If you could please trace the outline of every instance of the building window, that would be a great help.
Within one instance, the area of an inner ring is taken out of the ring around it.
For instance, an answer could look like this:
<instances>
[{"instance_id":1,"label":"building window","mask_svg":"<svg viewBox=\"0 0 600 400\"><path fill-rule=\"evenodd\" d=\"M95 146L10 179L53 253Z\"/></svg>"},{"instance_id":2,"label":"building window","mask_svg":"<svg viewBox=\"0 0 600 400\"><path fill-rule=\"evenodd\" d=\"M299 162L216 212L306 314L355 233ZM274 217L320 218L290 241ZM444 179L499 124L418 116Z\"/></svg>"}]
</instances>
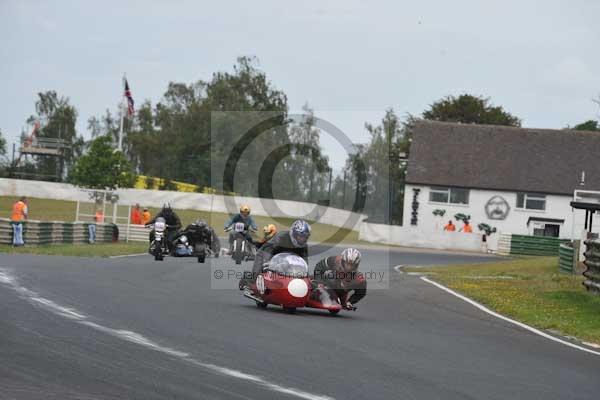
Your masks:
<instances>
[{"instance_id":1,"label":"building window","mask_svg":"<svg viewBox=\"0 0 600 400\"><path fill-rule=\"evenodd\" d=\"M454 188L442 187L433 187L430 189L429 200L431 202L441 203L460 204L469 204L469 190L467 189Z\"/></svg>"},{"instance_id":2,"label":"building window","mask_svg":"<svg viewBox=\"0 0 600 400\"><path fill-rule=\"evenodd\" d=\"M527 193L517 193L517 198L516 207L517 209L538 210L544 211L546 207L546 196L537 194Z\"/></svg>"}]
</instances>

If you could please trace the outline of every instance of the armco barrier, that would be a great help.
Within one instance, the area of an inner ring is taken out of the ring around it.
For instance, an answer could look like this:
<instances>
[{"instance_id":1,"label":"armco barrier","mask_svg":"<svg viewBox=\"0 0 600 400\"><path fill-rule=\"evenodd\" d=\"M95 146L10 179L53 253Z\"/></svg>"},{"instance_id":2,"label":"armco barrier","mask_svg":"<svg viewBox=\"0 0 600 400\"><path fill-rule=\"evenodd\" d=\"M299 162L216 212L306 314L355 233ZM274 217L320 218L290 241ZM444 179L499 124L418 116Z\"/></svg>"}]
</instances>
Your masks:
<instances>
[{"instance_id":1,"label":"armco barrier","mask_svg":"<svg viewBox=\"0 0 600 400\"><path fill-rule=\"evenodd\" d=\"M511 237L510 254L515 255L551 256L558 256L560 244L568 242L568 239L560 239L551 237L539 236L513 235Z\"/></svg>"},{"instance_id":2,"label":"armco barrier","mask_svg":"<svg viewBox=\"0 0 600 400\"><path fill-rule=\"evenodd\" d=\"M586 248L584 265L586 266L586 270L583 273L586 279L583 284L588 291L596 295L600 295L600 240L596 237L588 239L584 242Z\"/></svg>"},{"instance_id":3,"label":"armco barrier","mask_svg":"<svg viewBox=\"0 0 600 400\"><path fill-rule=\"evenodd\" d=\"M562 271L567 272L574 273L574 250L573 246L569 243L561 243L559 247L559 266Z\"/></svg>"},{"instance_id":4,"label":"armco barrier","mask_svg":"<svg viewBox=\"0 0 600 400\"><path fill-rule=\"evenodd\" d=\"M24 230L23 235L25 243L35 245L66 243L87 243L89 240L89 223L76 222L72 223L57 221L52 222L29 220L24 223ZM12 238L13 232L10 220L5 218L0 218L0 244L12 244ZM96 242L108 242L112 241L113 231L113 224L96 224Z\"/></svg>"}]
</instances>

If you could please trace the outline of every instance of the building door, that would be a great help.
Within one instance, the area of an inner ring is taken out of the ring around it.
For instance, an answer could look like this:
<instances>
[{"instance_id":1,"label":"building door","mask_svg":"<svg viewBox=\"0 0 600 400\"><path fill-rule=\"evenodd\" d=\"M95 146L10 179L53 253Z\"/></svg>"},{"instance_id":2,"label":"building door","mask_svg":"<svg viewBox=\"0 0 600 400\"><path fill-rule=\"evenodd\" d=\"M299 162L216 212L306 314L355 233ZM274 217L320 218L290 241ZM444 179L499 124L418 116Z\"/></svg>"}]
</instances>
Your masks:
<instances>
[{"instance_id":1,"label":"building door","mask_svg":"<svg viewBox=\"0 0 600 400\"><path fill-rule=\"evenodd\" d=\"M545 224L544 231L544 236L557 237L559 237L560 225L552 224Z\"/></svg>"}]
</instances>

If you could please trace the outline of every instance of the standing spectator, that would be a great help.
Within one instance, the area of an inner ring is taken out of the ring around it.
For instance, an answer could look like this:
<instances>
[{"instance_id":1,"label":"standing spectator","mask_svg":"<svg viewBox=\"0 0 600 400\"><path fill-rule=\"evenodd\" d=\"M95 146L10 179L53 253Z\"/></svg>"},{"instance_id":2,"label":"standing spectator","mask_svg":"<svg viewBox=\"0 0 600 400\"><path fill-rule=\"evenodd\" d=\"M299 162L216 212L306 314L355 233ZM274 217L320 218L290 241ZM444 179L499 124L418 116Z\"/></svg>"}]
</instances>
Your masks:
<instances>
[{"instance_id":1,"label":"standing spectator","mask_svg":"<svg viewBox=\"0 0 600 400\"><path fill-rule=\"evenodd\" d=\"M463 228L461 230L462 232L467 233L472 233L472 228L470 224L469 225L469 221L466 220L465 219Z\"/></svg>"},{"instance_id":2,"label":"standing spectator","mask_svg":"<svg viewBox=\"0 0 600 400\"><path fill-rule=\"evenodd\" d=\"M132 209L130 219L131 224L137 225L141 225L142 223L142 212L141 212L139 203L136 203L134 208Z\"/></svg>"},{"instance_id":3,"label":"standing spectator","mask_svg":"<svg viewBox=\"0 0 600 400\"><path fill-rule=\"evenodd\" d=\"M11 222L13 229L13 246L24 246L23 233L23 222L28 218L28 213L27 198L23 196L18 201L13 204L11 218Z\"/></svg>"},{"instance_id":4,"label":"standing spectator","mask_svg":"<svg viewBox=\"0 0 600 400\"><path fill-rule=\"evenodd\" d=\"M449 220L447 225L445 225L444 230L445 231L453 232L456 231L456 227L453 223L452 220Z\"/></svg>"},{"instance_id":5,"label":"standing spectator","mask_svg":"<svg viewBox=\"0 0 600 400\"><path fill-rule=\"evenodd\" d=\"M147 207L144 207L142 214L142 224L145 225L146 225L151 221L152 217Z\"/></svg>"},{"instance_id":6,"label":"standing spectator","mask_svg":"<svg viewBox=\"0 0 600 400\"><path fill-rule=\"evenodd\" d=\"M94 217L94 223L89 225L89 243L91 244L95 243L96 239L96 224L99 223L103 223L104 221L104 216L102 208L98 208Z\"/></svg>"}]
</instances>

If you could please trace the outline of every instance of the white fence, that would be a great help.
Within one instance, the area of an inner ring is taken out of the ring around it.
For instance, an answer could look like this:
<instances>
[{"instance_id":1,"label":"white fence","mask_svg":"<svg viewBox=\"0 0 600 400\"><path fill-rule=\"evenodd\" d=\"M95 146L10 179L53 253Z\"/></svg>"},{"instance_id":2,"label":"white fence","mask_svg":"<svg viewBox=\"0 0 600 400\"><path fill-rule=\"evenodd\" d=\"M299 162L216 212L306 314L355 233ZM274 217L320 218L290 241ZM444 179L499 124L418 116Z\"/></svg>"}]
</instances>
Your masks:
<instances>
[{"instance_id":1,"label":"white fence","mask_svg":"<svg viewBox=\"0 0 600 400\"><path fill-rule=\"evenodd\" d=\"M495 234L488 238L487 246L484 245L481 234L476 233L448 232L440 230L434 231L426 231L421 228L413 227L393 226L363 222L360 226L359 235L359 239L375 243L388 244L410 247L424 248L446 250L454 250L474 252L480 252L493 251L497 250L497 239L498 235Z\"/></svg>"},{"instance_id":2,"label":"white fence","mask_svg":"<svg viewBox=\"0 0 600 400\"><path fill-rule=\"evenodd\" d=\"M149 238L149 233L151 229L147 228L143 225L123 224L118 224L119 231L121 240L129 241L144 242L148 242Z\"/></svg>"},{"instance_id":3,"label":"white fence","mask_svg":"<svg viewBox=\"0 0 600 400\"><path fill-rule=\"evenodd\" d=\"M499 235L498 246L498 254L504 255L508 255L510 254L511 244L511 239L512 235L510 234L501 234Z\"/></svg>"}]
</instances>

